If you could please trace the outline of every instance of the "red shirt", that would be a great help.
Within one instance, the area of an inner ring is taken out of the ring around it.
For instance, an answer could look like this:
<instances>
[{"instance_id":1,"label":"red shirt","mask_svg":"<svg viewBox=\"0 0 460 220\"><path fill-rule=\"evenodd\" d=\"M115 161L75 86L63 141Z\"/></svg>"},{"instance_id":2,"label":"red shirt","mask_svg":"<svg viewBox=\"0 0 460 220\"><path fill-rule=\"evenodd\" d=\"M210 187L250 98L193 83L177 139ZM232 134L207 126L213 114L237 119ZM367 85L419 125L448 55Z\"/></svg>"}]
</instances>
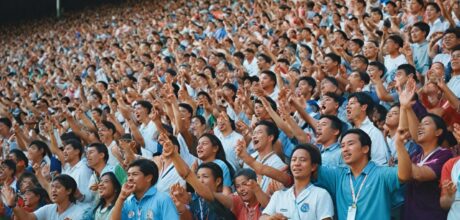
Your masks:
<instances>
[{"instance_id":1,"label":"red shirt","mask_svg":"<svg viewBox=\"0 0 460 220\"><path fill-rule=\"evenodd\" d=\"M240 196L236 195L232 195L233 205L232 211L238 220L258 220L262 214L261 208L259 203L256 205L252 207L248 207L243 201Z\"/></svg>"}]
</instances>

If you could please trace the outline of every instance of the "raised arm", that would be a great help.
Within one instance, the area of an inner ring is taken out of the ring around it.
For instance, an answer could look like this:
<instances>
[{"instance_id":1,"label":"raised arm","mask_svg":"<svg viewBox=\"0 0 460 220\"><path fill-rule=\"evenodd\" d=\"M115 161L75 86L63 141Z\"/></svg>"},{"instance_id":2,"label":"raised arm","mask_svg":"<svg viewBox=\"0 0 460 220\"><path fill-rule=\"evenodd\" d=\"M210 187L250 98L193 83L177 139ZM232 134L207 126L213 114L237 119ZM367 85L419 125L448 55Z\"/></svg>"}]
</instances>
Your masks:
<instances>
[{"instance_id":1,"label":"raised arm","mask_svg":"<svg viewBox=\"0 0 460 220\"><path fill-rule=\"evenodd\" d=\"M185 163L177 152L169 139L166 134L163 133L159 135L167 136L158 138L166 141L163 145L163 156L172 158L173 163L175 168L179 175L191 185L195 189L196 193L206 200L208 201L212 201L215 199L213 193L209 187L200 182L195 174L191 170L187 164Z\"/></svg>"},{"instance_id":2,"label":"raised arm","mask_svg":"<svg viewBox=\"0 0 460 220\"><path fill-rule=\"evenodd\" d=\"M235 148L236 153L238 157L244 161L247 165L254 169L254 170L257 174L266 176L271 178L282 183L283 185L288 186L291 184L291 178L288 174L284 172L269 166L263 164L259 162L248 154L246 150L246 144L244 140L238 140L237 145Z\"/></svg>"}]
</instances>

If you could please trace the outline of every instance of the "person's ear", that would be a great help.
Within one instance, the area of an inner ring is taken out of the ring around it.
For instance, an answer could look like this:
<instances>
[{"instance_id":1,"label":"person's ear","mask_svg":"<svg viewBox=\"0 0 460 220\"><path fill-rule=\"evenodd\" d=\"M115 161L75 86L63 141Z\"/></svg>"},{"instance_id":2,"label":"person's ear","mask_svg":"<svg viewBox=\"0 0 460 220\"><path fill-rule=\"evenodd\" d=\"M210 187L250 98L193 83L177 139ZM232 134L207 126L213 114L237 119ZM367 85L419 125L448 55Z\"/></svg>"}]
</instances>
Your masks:
<instances>
[{"instance_id":1,"label":"person's ear","mask_svg":"<svg viewBox=\"0 0 460 220\"><path fill-rule=\"evenodd\" d=\"M218 177L220 178L217 178L215 182L216 182L216 186L220 186L222 183L222 178Z\"/></svg>"}]
</instances>

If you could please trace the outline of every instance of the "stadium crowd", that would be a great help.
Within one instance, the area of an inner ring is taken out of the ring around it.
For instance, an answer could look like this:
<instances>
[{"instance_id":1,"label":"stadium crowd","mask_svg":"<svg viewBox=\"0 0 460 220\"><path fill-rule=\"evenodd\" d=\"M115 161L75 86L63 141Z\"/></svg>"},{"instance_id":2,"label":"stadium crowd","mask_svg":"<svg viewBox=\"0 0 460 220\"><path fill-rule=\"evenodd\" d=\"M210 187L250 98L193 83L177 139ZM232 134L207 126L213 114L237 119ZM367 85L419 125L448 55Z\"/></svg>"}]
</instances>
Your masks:
<instances>
[{"instance_id":1,"label":"stadium crowd","mask_svg":"<svg viewBox=\"0 0 460 220\"><path fill-rule=\"evenodd\" d=\"M310 220L322 219L357 220L382 219L429 220L460 219L460 80L460 6L457 0L293 0L223 0L159 1L129 1L116 6L105 6L67 14L60 20L42 19L15 26L0 27L0 133L1 143L0 180L1 190L0 219L31 220L143 219L252 220Z\"/></svg>"}]
</instances>

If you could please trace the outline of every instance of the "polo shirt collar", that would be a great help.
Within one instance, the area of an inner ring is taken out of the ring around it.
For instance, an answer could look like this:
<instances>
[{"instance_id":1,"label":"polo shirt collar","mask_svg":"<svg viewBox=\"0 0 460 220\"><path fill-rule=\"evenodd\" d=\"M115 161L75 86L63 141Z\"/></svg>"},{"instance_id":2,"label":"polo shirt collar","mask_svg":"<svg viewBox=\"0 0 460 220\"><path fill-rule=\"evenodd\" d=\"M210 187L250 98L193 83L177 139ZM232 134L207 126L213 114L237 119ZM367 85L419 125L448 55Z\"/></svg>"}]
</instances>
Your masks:
<instances>
[{"instance_id":1,"label":"polo shirt collar","mask_svg":"<svg viewBox=\"0 0 460 220\"><path fill-rule=\"evenodd\" d=\"M376 166L374 162L373 161L369 161L367 165L365 166L360 175L365 174L365 175L369 175L372 169ZM347 170L347 174L351 174L351 170L348 166Z\"/></svg>"},{"instance_id":2,"label":"polo shirt collar","mask_svg":"<svg viewBox=\"0 0 460 220\"><path fill-rule=\"evenodd\" d=\"M324 145L320 145L321 153L328 151L332 151L338 148L340 147L338 146L340 146L338 142L333 143L331 146L330 146L327 148L324 147Z\"/></svg>"},{"instance_id":3,"label":"polo shirt collar","mask_svg":"<svg viewBox=\"0 0 460 220\"><path fill-rule=\"evenodd\" d=\"M365 120L363 121L360 127L361 128L368 125L372 123L369 118L369 117L366 116Z\"/></svg>"}]
</instances>

